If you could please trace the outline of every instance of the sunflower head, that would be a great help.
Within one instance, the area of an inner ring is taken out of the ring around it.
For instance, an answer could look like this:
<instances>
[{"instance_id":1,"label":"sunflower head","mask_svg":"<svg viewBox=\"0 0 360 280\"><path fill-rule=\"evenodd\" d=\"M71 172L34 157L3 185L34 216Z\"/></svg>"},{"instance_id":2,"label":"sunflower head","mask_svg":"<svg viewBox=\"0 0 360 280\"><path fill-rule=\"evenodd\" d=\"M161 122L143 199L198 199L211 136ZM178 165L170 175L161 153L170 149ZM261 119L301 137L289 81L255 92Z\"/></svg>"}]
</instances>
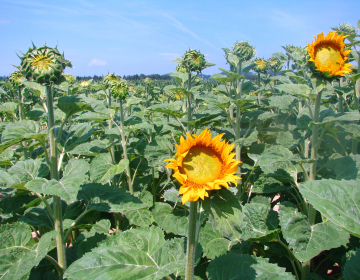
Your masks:
<instances>
[{"instance_id":1,"label":"sunflower head","mask_svg":"<svg viewBox=\"0 0 360 280\"><path fill-rule=\"evenodd\" d=\"M186 51L183 57L183 63L187 70L187 72L196 72L200 73L202 70L206 68L206 62L204 54L203 54L199 51L193 50L189 49L191 50Z\"/></svg>"},{"instance_id":2,"label":"sunflower head","mask_svg":"<svg viewBox=\"0 0 360 280\"><path fill-rule=\"evenodd\" d=\"M147 78L144 79L145 84L149 86L152 84L153 80L152 79L147 77Z\"/></svg>"},{"instance_id":3,"label":"sunflower head","mask_svg":"<svg viewBox=\"0 0 360 280\"><path fill-rule=\"evenodd\" d=\"M87 80L85 80L80 83L80 86L84 88L89 88L91 84L92 80L93 79L89 80L85 81Z\"/></svg>"},{"instance_id":4,"label":"sunflower head","mask_svg":"<svg viewBox=\"0 0 360 280\"><path fill-rule=\"evenodd\" d=\"M66 74L62 75L64 76L66 80L69 84L73 84L76 80L76 77L70 74Z\"/></svg>"},{"instance_id":5,"label":"sunflower head","mask_svg":"<svg viewBox=\"0 0 360 280\"><path fill-rule=\"evenodd\" d=\"M21 78L22 79L24 79L25 78L23 74L19 71L15 71L9 76L9 80L13 87L18 87L22 86Z\"/></svg>"},{"instance_id":6,"label":"sunflower head","mask_svg":"<svg viewBox=\"0 0 360 280\"><path fill-rule=\"evenodd\" d=\"M43 85L50 85L57 82L60 78L65 67L72 67L71 62L65 59L63 55L58 52L57 48L51 48L47 46L43 46L38 48L33 45L33 49L29 48L28 52L24 56L20 57L21 61L21 71L24 73L27 80L32 81L39 83Z\"/></svg>"},{"instance_id":7,"label":"sunflower head","mask_svg":"<svg viewBox=\"0 0 360 280\"><path fill-rule=\"evenodd\" d=\"M232 53L238 57L240 61L247 61L252 59L255 55L255 48L252 46L246 41L241 41L243 42L236 42L233 48Z\"/></svg>"},{"instance_id":8,"label":"sunflower head","mask_svg":"<svg viewBox=\"0 0 360 280\"><path fill-rule=\"evenodd\" d=\"M113 73L112 74L108 73L108 74L104 76L103 81L107 86L111 86L111 84L117 81L119 81L119 77Z\"/></svg>"},{"instance_id":9,"label":"sunflower head","mask_svg":"<svg viewBox=\"0 0 360 280\"><path fill-rule=\"evenodd\" d=\"M115 98L124 99L127 95L129 91L129 89L125 81L124 81L118 80L120 81L113 82L110 87L110 92L113 96Z\"/></svg>"},{"instance_id":10,"label":"sunflower head","mask_svg":"<svg viewBox=\"0 0 360 280\"><path fill-rule=\"evenodd\" d=\"M267 60L268 68L275 72L277 72L282 68L282 64L280 59L277 57L272 57Z\"/></svg>"},{"instance_id":11,"label":"sunflower head","mask_svg":"<svg viewBox=\"0 0 360 280\"><path fill-rule=\"evenodd\" d=\"M311 70L316 74L328 79L335 78L339 76L345 76L345 74L349 74L352 71L349 67L353 64L347 63L348 57L352 50L345 50L345 46L344 39L347 37L343 34L338 35L337 31L331 31L325 36L322 32L315 37L315 41L308 45L308 53L310 57L309 61Z\"/></svg>"},{"instance_id":12,"label":"sunflower head","mask_svg":"<svg viewBox=\"0 0 360 280\"><path fill-rule=\"evenodd\" d=\"M164 160L171 162L165 166L174 170L173 176L180 182L181 186L179 192L182 197L183 204L187 201L193 202L201 198L203 201L205 197L209 197L208 191L214 190L218 190L224 187L228 188L229 181L237 186L237 179L242 179L234 175L237 170L238 166L241 162L234 159L235 153L230 153L233 149L234 145L230 145L226 142L221 140L224 133L212 138L209 130L206 129L198 135L194 134L193 135L187 134L187 140L180 136L180 145L175 144L177 148L176 159L170 159Z\"/></svg>"},{"instance_id":13,"label":"sunflower head","mask_svg":"<svg viewBox=\"0 0 360 280\"><path fill-rule=\"evenodd\" d=\"M258 73L266 73L266 72L268 68L267 64L265 59L261 58L258 58L254 59L255 66L253 68L254 71Z\"/></svg>"},{"instance_id":14,"label":"sunflower head","mask_svg":"<svg viewBox=\"0 0 360 280\"><path fill-rule=\"evenodd\" d=\"M283 46L283 47L287 53L292 54L295 50L296 52L296 47L292 45L285 45L287 46Z\"/></svg>"}]
</instances>

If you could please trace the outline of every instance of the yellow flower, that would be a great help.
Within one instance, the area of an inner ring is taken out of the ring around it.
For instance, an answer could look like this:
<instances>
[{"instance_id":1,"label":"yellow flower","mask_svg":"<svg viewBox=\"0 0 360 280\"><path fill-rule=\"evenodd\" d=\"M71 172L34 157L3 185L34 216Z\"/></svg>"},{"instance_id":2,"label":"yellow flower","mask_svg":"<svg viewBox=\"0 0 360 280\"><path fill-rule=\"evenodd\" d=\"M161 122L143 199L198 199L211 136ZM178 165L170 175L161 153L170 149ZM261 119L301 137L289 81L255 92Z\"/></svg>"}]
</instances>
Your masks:
<instances>
[{"instance_id":1,"label":"yellow flower","mask_svg":"<svg viewBox=\"0 0 360 280\"><path fill-rule=\"evenodd\" d=\"M198 135L194 134L192 136L187 133L187 141L181 135L180 140L180 145L175 144L177 148L176 159L167 159L163 161L171 161L165 166L175 171L173 175L181 184L179 194L182 195L182 201L183 205L187 201L193 202L201 198L203 201L205 197L210 197L207 191L218 190L224 187L228 188L228 181L237 185L237 179L242 179L234 175L237 170L238 166L241 162L234 159L235 153L231 153L235 144L231 145L221 139L224 134L220 134L212 139L211 137L210 130L206 129Z\"/></svg>"},{"instance_id":2,"label":"yellow flower","mask_svg":"<svg viewBox=\"0 0 360 280\"><path fill-rule=\"evenodd\" d=\"M348 56L351 52L351 50L345 50L345 45L344 40L347 36L343 34L338 35L336 31L331 31L325 36L322 32L315 37L315 41L308 45L308 52L310 57L311 67L313 71L317 71L325 77L327 78L331 78L335 76L345 76L345 74L349 74L352 70L349 68L352 64L345 62L348 60Z\"/></svg>"}]
</instances>

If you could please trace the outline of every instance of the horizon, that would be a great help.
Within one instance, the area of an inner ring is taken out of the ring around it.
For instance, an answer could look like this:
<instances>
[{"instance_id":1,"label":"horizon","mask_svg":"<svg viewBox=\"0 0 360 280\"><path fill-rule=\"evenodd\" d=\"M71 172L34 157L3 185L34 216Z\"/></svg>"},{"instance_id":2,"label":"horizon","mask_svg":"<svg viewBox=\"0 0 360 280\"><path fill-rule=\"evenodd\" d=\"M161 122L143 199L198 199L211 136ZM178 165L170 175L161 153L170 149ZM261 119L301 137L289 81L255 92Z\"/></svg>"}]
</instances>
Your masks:
<instances>
[{"instance_id":1,"label":"horizon","mask_svg":"<svg viewBox=\"0 0 360 280\"><path fill-rule=\"evenodd\" d=\"M177 3L158 0L154 1L107 1L99 3L95 1L72 1L66 0L60 3L50 4L42 0L34 1L1 0L1 13L0 26L3 32L3 43L0 47L0 76L7 76L16 70L12 65L20 65L20 60L16 54L26 53L32 42L38 47L46 43L50 47L58 46L58 50L73 64L73 68L66 68L64 72L76 76L101 76L111 72L121 76L133 75L141 73L145 75L156 74L163 75L174 71L177 64L172 62L183 55L188 48L199 50L206 55L206 59L217 65L203 70L203 75L210 75L221 72L218 68L228 68L222 48L231 48L236 41L247 41L256 48L256 57L268 59L275 52L286 53L281 46L289 45L302 46L312 42L317 34L321 32L326 33L339 24L346 23L356 26L359 19L360 1L348 1L346 6L338 5L338 1L304 1L300 3L284 1L269 2L262 0L255 3L242 3L231 1L225 4L200 1L196 2L184 1Z\"/></svg>"}]
</instances>

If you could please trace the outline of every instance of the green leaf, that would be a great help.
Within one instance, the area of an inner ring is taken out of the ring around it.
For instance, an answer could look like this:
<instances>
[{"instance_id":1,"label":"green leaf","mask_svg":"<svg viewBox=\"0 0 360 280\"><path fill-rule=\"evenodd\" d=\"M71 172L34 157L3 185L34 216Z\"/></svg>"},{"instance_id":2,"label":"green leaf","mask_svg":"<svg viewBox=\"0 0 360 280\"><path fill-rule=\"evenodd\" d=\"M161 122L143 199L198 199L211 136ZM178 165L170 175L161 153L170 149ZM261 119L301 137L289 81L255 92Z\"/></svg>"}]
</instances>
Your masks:
<instances>
[{"instance_id":1,"label":"green leaf","mask_svg":"<svg viewBox=\"0 0 360 280\"><path fill-rule=\"evenodd\" d=\"M222 235L229 239L233 241L235 240L240 242L241 233L240 226L243 219L242 207L241 206L238 199L227 189L224 188L219 191L217 196L214 196L209 199L204 200L203 205L205 212L209 217L209 221L213 227L214 231L220 231Z\"/></svg>"},{"instance_id":2,"label":"green leaf","mask_svg":"<svg viewBox=\"0 0 360 280\"><path fill-rule=\"evenodd\" d=\"M244 217L240 226L242 233L241 239L256 242L270 242L274 240L280 232L278 229L279 219L278 221L277 213L271 209L271 205L269 200L265 198L264 201L259 201L254 199L243 207L243 213Z\"/></svg>"},{"instance_id":3,"label":"green leaf","mask_svg":"<svg viewBox=\"0 0 360 280\"><path fill-rule=\"evenodd\" d=\"M93 140L89 142L82 143L76 146L67 152L70 154L82 155L87 156L95 156L99 154L101 152L105 151L107 147L107 145L104 140Z\"/></svg>"},{"instance_id":4,"label":"green leaf","mask_svg":"<svg viewBox=\"0 0 360 280\"><path fill-rule=\"evenodd\" d=\"M360 259L360 250L358 247L356 250L356 253L351 256L349 260L346 261L343 273L345 280L349 280L360 279L360 265L359 267Z\"/></svg>"},{"instance_id":5,"label":"green leaf","mask_svg":"<svg viewBox=\"0 0 360 280\"><path fill-rule=\"evenodd\" d=\"M298 102L298 100L296 97L289 95L284 95L280 96L271 96L269 99L269 105L272 107L280 109L280 110L291 111Z\"/></svg>"},{"instance_id":6,"label":"green leaf","mask_svg":"<svg viewBox=\"0 0 360 280\"><path fill-rule=\"evenodd\" d=\"M65 152L70 150L77 146L79 144L88 141L89 139L92 135L93 130L91 125L87 123L83 123L72 126L70 130L68 131L63 130L61 134L60 143L61 147L65 147Z\"/></svg>"},{"instance_id":7,"label":"green leaf","mask_svg":"<svg viewBox=\"0 0 360 280\"><path fill-rule=\"evenodd\" d=\"M349 234L330 221L328 221L310 226L307 216L301 214L293 203L285 202L280 205L279 215L280 217L280 223L283 236L289 244L289 247L293 248L294 254L299 261L306 261L316 256L325 250L328 250L339 247L342 245L346 245L349 239Z\"/></svg>"},{"instance_id":8,"label":"green leaf","mask_svg":"<svg viewBox=\"0 0 360 280\"><path fill-rule=\"evenodd\" d=\"M58 99L58 103L55 105L69 117L76 113L83 111L94 111L94 110L91 105L86 103L84 98L82 96L78 95L74 95L70 96L63 96Z\"/></svg>"},{"instance_id":9,"label":"green leaf","mask_svg":"<svg viewBox=\"0 0 360 280\"><path fill-rule=\"evenodd\" d=\"M91 253L87 253L80 259L74 262L66 271L64 277L75 279L81 279L85 278L90 280L95 279L119 279L119 276L124 279L136 279L140 280L147 279L159 279L182 269L185 265L184 240L178 238L170 240L165 240L163 232L157 227L143 229L139 228L120 233L107 239L99 244L99 247L93 249Z\"/></svg>"},{"instance_id":10,"label":"green leaf","mask_svg":"<svg viewBox=\"0 0 360 280\"><path fill-rule=\"evenodd\" d=\"M146 208L141 208L143 209L132 210L128 210L123 212L123 213L127 218L129 220L129 224L134 225L136 225L142 227L147 227L151 225L154 221L154 219L150 210Z\"/></svg>"},{"instance_id":11,"label":"green leaf","mask_svg":"<svg viewBox=\"0 0 360 280\"><path fill-rule=\"evenodd\" d=\"M171 232L178 235L187 236L188 234L188 211L181 209L174 209L167 203L156 202L153 210L152 211L155 222L163 229L167 232Z\"/></svg>"},{"instance_id":12,"label":"green leaf","mask_svg":"<svg viewBox=\"0 0 360 280\"><path fill-rule=\"evenodd\" d=\"M356 121L360 120L360 116L359 113L355 112L343 112L345 113L341 113L334 116L329 116L324 118L320 123L323 124L334 122L345 121Z\"/></svg>"},{"instance_id":13,"label":"green leaf","mask_svg":"<svg viewBox=\"0 0 360 280\"><path fill-rule=\"evenodd\" d=\"M40 125L36 122L31 120L25 120L17 122L8 124L3 132L2 136L2 140L3 142L26 138L29 135L37 134L38 133L40 129Z\"/></svg>"},{"instance_id":14,"label":"green leaf","mask_svg":"<svg viewBox=\"0 0 360 280\"><path fill-rule=\"evenodd\" d=\"M349 232L355 236L360 237L360 180L348 180L350 181L342 180L340 181L328 179L321 179L323 180L310 181L303 183L301 183L299 188L301 193L314 207L317 210L328 219L332 221L333 223Z\"/></svg>"},{"instance_id":15,"label":"green leaf","mask_svg":"<svg viewBox=\"0 0 360 280\"><path fill-rule=\"evenodd\" d=\"M158 112L161 113L166 114L174 118L182 118L186 113L179 112L180 109L182 105L182 103L181 101L177 101L170 104L160 104L152 105L146 109L154 112Z\"/></svg>"},{"instance_id":16,"label":"green leaf","mask_svg":"<svg viewBox=\"0 0 360 280\"><path fill-rule=\"evenodd\" d=\"M212 225L208 222L206 222L204 226L200 228L199 238L199 242L203 248L203 252L206 257L210 259L214 259L216 257L226 253L230 249L232 244L230 240L223 237L223 236L220 231L216 230L213 229Z\"/></svg>"},{"instance_id":17,"label":"green leaf","mask_svg":"<svg viewBox=\"0 0 360 280\"><path fill-rule=\"evenodd\" d=\"M2 225L0 227L0 278L7 279L23 279L22 277L28 274L32 268L40 263L47 253L49 249L51 241L57 236L57 232L53 231L44 234L38 243L32 238L30 226L16 221L15 223Z\"/></svg>"},{"instance_id":18,"label":"green leaf","mask_svg":"<svg viewBox=\"0 0 360 280\"><path fill-rule=\"evenodd\" d=\"M12 182L8 185L8 187L12 187L14 185L19 185L19 184L28 182L36 178L40 177L44 177L48 175L49 171L47 165L43 164L43 158L39 158L34 160L33 159L29 159L24 161L19 161L13 166L8 169L8 173L10 174L12 178Z\"/></svg>"},{"instance_id":19,"label":"green leaf","mask_svg":"<svg viewBox=\"0 0 360 280\"><path fill-rule=\"evenodd\" d=\"M28 90L38 97L41 97L39 98L44 99L46 96L46 87L41 85L41 84L34 82L24 81L23 83Z\"/></svg>"},{"instance_id":20,"label":"green leaf","mask_svg":"<svg viewBox=\"0 0 360 280\"><path fill-rule=\"evenodd\" d=\"M301 84L279 84L281 85L276 85L275 88L282 92L293 95L301 97L307 98L311 90L307 85Z\"/></svg>"},{"instance_id":21,"label":"green leaf","mask_svg":"<svg viewBox=\"0 0 360 280\"><path fill-rule=\"evenodd\" d=\"M258 163L261 168L266 174L273 173L279 169L283 169L291 174L297 171L297 167L291 162L297 158L291 153L291 151L284 147L280 145L253 145L250 150L248 155L254 162Z\"/></svg>"},{"instance_id":22,"label":"green leaf","mask_svg":"<svg viewBox=\"0 0 360 280\"><path fill-rule=\"evenodd\" d=\"M1 104L0 105L0 112L8 113L13 114L15 114L17 110L18 106L15 102L6 102Z\"/></svg>"},{"instance_id":23,"label":"green leaf","mask_svg":"<svg viewBox=\"0 0 360 280\"><path fill-rule=\"evenodd\" d=\"M244 255L232 254L231 253L215 258L209 265L207 271L207 275L209 280L214 280L245 279L250 280L254 279L271 280L295 280L296 278L291 273L285 272L285 268L277 266L276 264L270 263L269 264L268 260L260 257L252 256L245 254Z\"/></svg>"},{"instance_id":24,"label":"green leaf","mask_svg":"<svg viewBox=\"0 0 360 280\"><path fill-rule=\"evenodd\" d=\"M181 84L182 84L186 83L188 79L188 74L186 73L176 72L172 72L167 74L172 77L178 82Z\"/></svg>"},{"instance_id":25,"label":"green leaf","mask_svg":"<svg viewBox=\"0 0 360 280\"><path fill-rule=\"evenodd\" d=\"M220 74L215 74L211 76L210 79L213 80L221 82L223 84L225 84L231 81L231 79L227 76Z\"/></svg>"},{"instance_id":26,"label":"green leaf","mask_svg":"<svg viewBox=\"0 0 360 280\"><path fill-rule=\"evenodd\" d=\"M234 83L239 80L243 78L245 76L232 72L227 70L223 68L217 68L227 74L230 78L233 83Z\"/></svg>"},{"instance_id":27,"label":"green leaf","mask_svg":"<svg viewBox=\"0 0 360 280\"><path fill-rule=\"evenodd\" d=\"M128 210L135 210L147 207L141 200L132 195L124 189L115 188L111 186L92 183L83 185L78 194L78 200L84 200L88 203L87 208L94 209L98 211L109 212L122 212Z\"/></svg>"},{"instance_id":28,"label":"green leaf","mask_svg":"<svg viewBox=\"0 0 360 280\"><path fill-rule=\"evenodd\" d=\"M116 165L113 164L112 161L110 153L103 153L98 155L92 160L90 170L90 176L92 181L96 183L104 183L108 182L116 175L122 173L129 164L129 160L123 159Z\"/></svg>"},{"instance_id":29,"label":"green leaf","mask_svg":"<svg viewBox=\"0 0 360 280\"><path fill-rule=\"evenodd\" d=\"M260 194L273 193L277 193L281 191L289 190L291 188L287 186L283 183L283 182L272 176L262 173L256 180L251 191L254 193Z\"/></svg>"},{"instance_id":30,"label":"green leaf","mask_svg":"<svg viewBox=\"0 0 360 280\"><path fill-rule=\"evenodd\" d=\"M253 83L250 81L246 81L248 82L243 83L241 87L241 90L242 94L249 94L253 88Z\"/></svg>"}]
</instances>

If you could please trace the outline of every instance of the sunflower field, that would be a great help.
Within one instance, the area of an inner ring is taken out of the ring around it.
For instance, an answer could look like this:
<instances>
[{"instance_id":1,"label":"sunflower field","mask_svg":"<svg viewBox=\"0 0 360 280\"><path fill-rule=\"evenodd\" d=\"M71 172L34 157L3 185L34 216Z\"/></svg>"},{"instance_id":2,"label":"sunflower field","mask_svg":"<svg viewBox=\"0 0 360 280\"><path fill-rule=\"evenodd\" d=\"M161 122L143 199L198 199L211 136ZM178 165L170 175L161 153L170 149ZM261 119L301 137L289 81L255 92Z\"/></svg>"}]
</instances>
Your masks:
<instances>
[{"instance_id":1,"label":"sunflower field","mask_svg":"<svg viewBox=\"0 0 360 280\"><path fill-rule=\"evenodd\" d=\"M64 69L73 65L56 48L31 46L20 58L18 69L0 84L0 279L52 279L97 280L135 279L208 279L214 280L243 279L320 280L333 279L360 280L360 117L359 108L360 86L360 19L356 27L344 23L325 34L319 33L304 47L288 45L267 60L256 54L256 49L248 42L236 42L231 49L223 49L229 69L222 68L207 81L200 79L199 74L206 68L215 66L200 51L189 49L177 60L170 81L151 80L128 81L113 73L106 74L101 82L89 80L79 82L74 76L64 73Z\"/></svg>"}]
</instances>

